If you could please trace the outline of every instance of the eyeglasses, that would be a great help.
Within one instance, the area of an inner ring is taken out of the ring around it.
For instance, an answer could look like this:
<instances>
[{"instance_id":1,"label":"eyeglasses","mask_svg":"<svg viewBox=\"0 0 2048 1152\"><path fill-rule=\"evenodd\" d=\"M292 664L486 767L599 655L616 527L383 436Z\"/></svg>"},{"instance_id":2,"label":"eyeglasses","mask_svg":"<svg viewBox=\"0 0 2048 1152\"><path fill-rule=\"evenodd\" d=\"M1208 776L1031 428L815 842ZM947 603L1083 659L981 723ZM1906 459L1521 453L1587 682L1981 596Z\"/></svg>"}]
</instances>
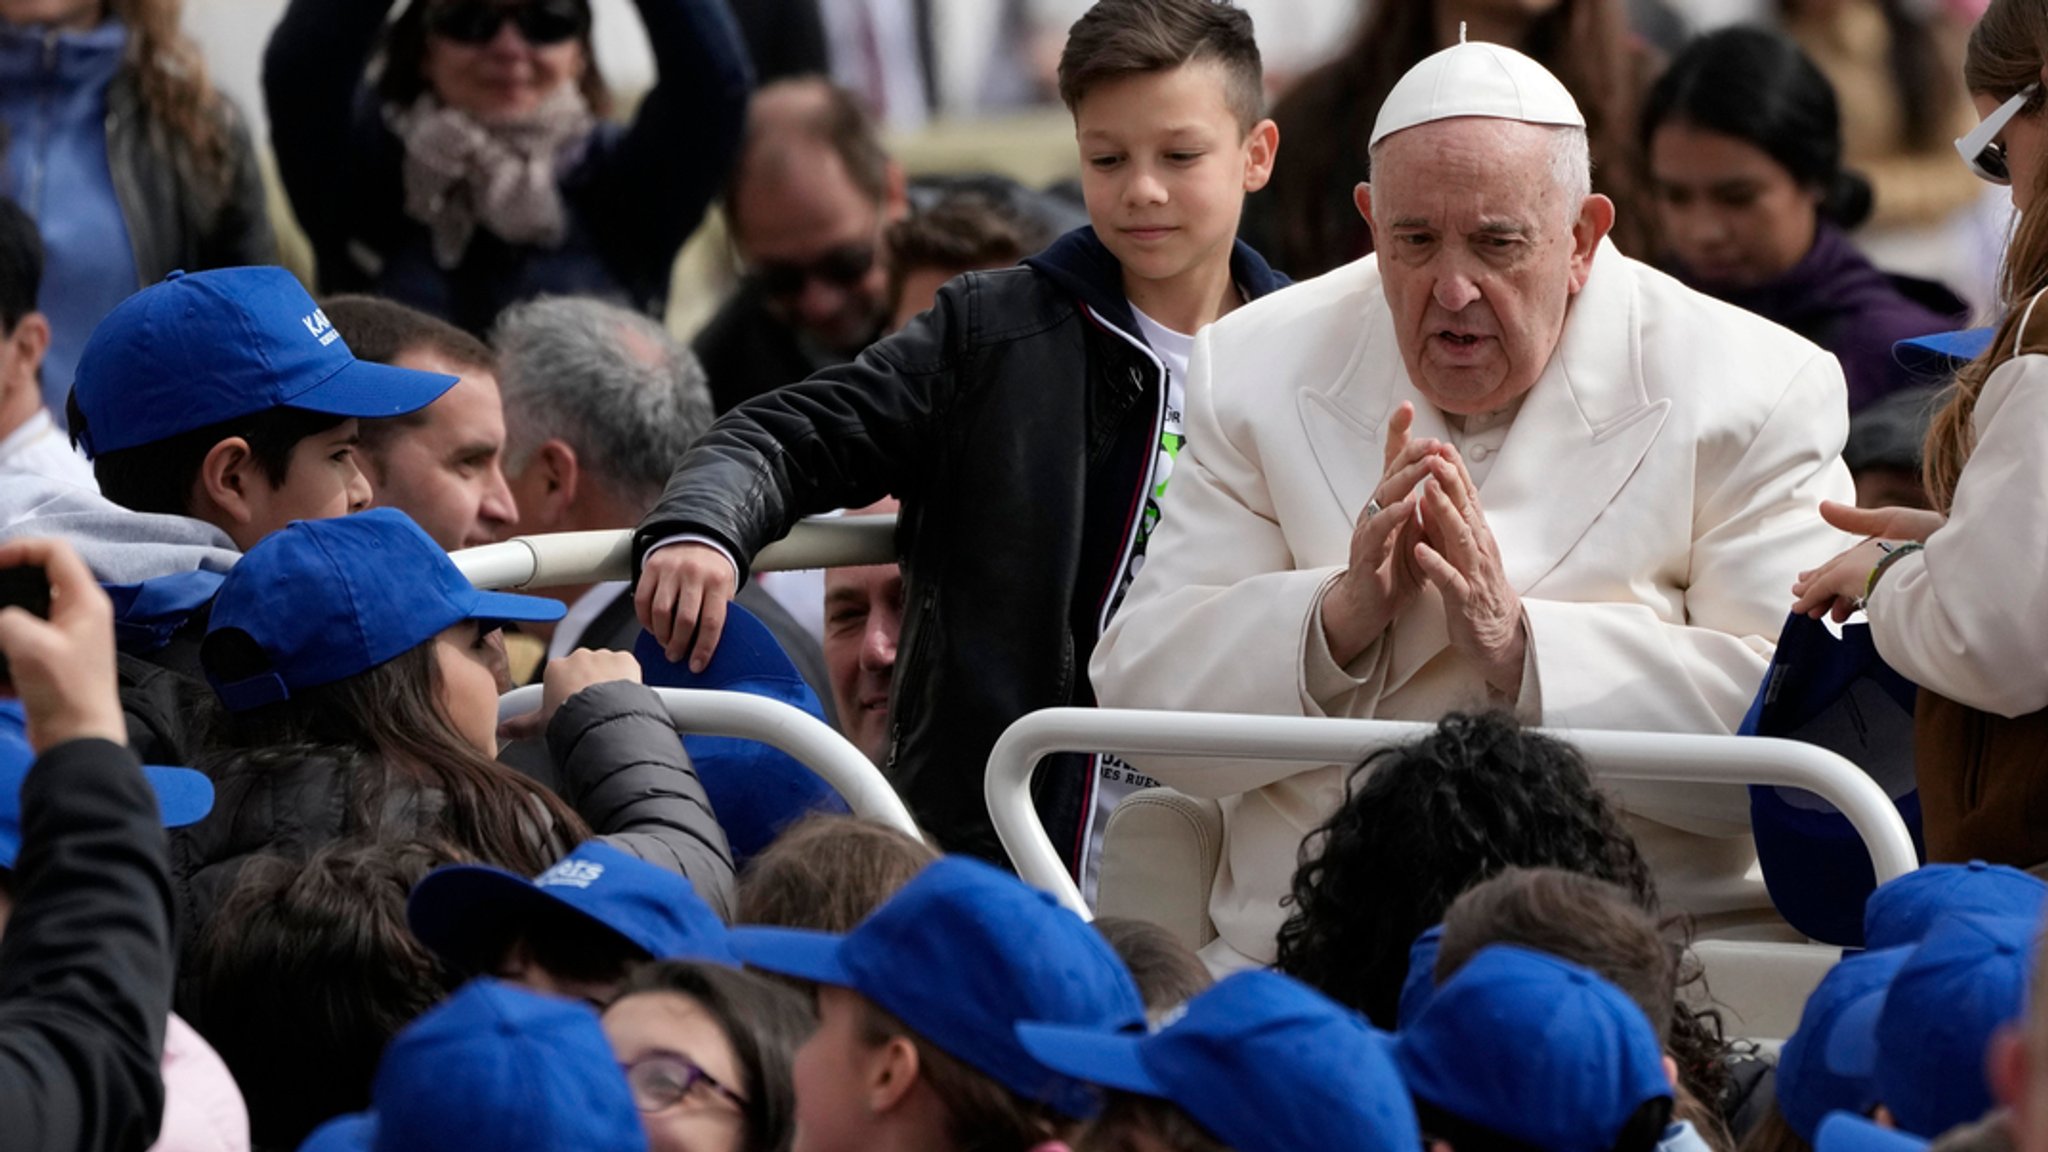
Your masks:
<instances>
[{"instance_id":1,"label":"eyeglasses","mask_svg":"<svg viewBox=\"0 0 2048 1152\"><path fill-rule=\"evenodd\" d=\"M826 254L817 260L804 264L782 263L757 263L748 275L768 296L785 299L800 295L810 281L815 279L839 288L850 288L859 284L875 265L877 254L874 245L851 245Z\"/></svg>"},{"instance_id":2,"label":"eyeglasses","mask_svg":"<svg viewBox=\"0 0 2048 1152\"><path fill-rule=\"evenodd\" d=\"M465 44L484 44L495 38L507 20L512 21L527 42L536 46L559 44L583 34L588 28L589 12L582 0L527 0L521 3L498 3L491 0L452 0L432 5L426 16L426 27L431 34Z\"/></svg>"},{"instance_id":3,"label":"eyeglasses","mask_svg":"<svg viewBox=\"0 0 2048 1152\"><path fill-rule=\"evenodd\" d=\"M1996 185L2009 185L2011 180L2006 145L1996 139L2011 120L2015 118L2040 89L2040 82L2034 82L2018 92L1985 118L1971 132L1955 141L1955 147L1973 173L1981 179Z\"/></svg>"},{"instance_id":4,"label":"eyeglasses","mask_svg":"<svg viewBox=\"0 0 2048 1152\"><path fill-rule=\"evenodd\" d=\"M747 1106L745 1098L719 1082L692 1061L677 1053L657 1050L631 1063L621 1064L637 1107L640 1111L650 1113L662 1111L679 1103L701 1084L741 1109Z\"/></svg>"}]
</instances>

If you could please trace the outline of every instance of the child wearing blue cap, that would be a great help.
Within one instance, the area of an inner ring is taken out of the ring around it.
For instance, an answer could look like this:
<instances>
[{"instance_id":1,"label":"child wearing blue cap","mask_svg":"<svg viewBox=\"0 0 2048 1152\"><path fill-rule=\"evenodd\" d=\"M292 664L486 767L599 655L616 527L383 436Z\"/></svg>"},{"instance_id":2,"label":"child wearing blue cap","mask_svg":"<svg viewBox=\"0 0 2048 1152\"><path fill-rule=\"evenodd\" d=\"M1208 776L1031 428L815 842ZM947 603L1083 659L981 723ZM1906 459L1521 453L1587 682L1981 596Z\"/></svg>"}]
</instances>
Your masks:
<instances>
[{"instance_id":1,"label":"child wearing blue cap","mask_svg":"<svg viewBox=\"0 0 2048 1152\"><path fill-rule=\"evenodd\" d=\"M1107 1032L1142 1028L1146 1017L1138 990L1110 947L1078 917L1012 876L967 858L946 857L931 865L845 937L793 929L735 928L731 935L734 950L753 968L816 983L819 1025L795 1057L797 1124L793 1152L872 1152L873 1148L1024 1149L1068 1138L1100 1105L1099 1089L1039 1062L1019 1040L1014 1026L1028 1020Z\"/></svg>"},{"instance_id":2,"label":"child wearing blue cap","mask_svg":"<svg viewBox=\"0 0 2048 1152\"><path fill-rule=\"evenodd\" d=\"M561 796L493 760L498 702L488 634L499 620L555 620L565 611L559 601L476 590L432 540L400 512L380 509L338 519L294 523L253 548L229 574L216 598L200 658L227 714L223 751L208 764L220 791L215 815L180 834L178 861L190 928L205 924L216 896L243 858L263 850L299 856L344 835L397 839L444 838L477 860L537 876L595 830L625 850L688 877L714 910L729 908L732 866L725 839L659 701L637 682L637 665L628 654L592 652L554 663L545 678L543 722L560 776Z\"/></svg>"},{"instance_id":3,"label":"child wearing blue cap","mask_svg":"<svg viewBox=\"0 0 2048 1152\"><path fill-rule=\"evenodd\" d=\"M1421 1130L1391 1052L1391 1041L1353 1014L1289 977L1256 969L1231 976L1189 1001L1184 1012L1153 1034L1036 1023L1018 1024L1017 1034L1028 1053L1051 1069L1112 1091L1107 1103L1081 1144L1089 1152L1142 1148L1174 1152L1415 1152L1423 1147Z\"/></svg>"},{"instance_id":4,"label":"child wearing blue cap","mask_svg":"<svg viewBox=\"0 0 2048 1152\"><path fill-rule=\"evenodd\" d=\"M1804 1152L1816 1143L1823 1119L1832 1112L1847 1111L1868 1117L1878 1105L1877 1087L1868 1067L1834 1072L1828 1055L1836 1030L1849 1006L1888 987L1912 952L1905 946L1847 955L1830 970L1806 1001L1798 1025L1781 1050L1777 1068L1774 1103L1758 1123L1758 1139L1783 1152Z\"/></svg>"}]
</instances>

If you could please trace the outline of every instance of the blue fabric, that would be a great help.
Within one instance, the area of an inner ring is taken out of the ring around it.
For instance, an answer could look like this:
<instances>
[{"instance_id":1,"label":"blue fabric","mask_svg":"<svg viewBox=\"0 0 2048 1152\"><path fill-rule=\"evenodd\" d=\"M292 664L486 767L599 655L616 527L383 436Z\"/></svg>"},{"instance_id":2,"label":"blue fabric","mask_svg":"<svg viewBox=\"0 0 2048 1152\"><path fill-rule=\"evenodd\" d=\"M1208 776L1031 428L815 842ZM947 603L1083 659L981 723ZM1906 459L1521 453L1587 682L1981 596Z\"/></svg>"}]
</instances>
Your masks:
<instances>
[{"instance_id":1,"label":"blue fabric","mask_svg":"<svg viewBox=\"0 0 2048 1152\"><path fill-rule=\"evenodd\" d=\"M1408 1092L1393 1061L1388 1037L1319 993L1278 972L1255 970L1234 974L1193 998L1180 1016L1155 1033L1103 1031L1021 1022L1016 1033L1028 1052L1047 1067L1092 1084L1167 1099L1235 1152L1410 1152L1425 1146Z\"/></svg>"},{"instance_id":2,"label":"blue fabric","mask_svg":"<svg viewBox=\"0 0 2048 1152\"><path fill-rule=\"evenodd\" d=\"M1405 1028L1414 1020L1433 997L1436 990L1434 970L1440 951L1443 926L1438 923L1420 934L1411 946L1407 972L1399 997L1396 1021L1398 1027Z\"/></svg>"},{"instance_id":3,"label":"blue fabric","mask_svg":"<svg viewBox=\"0 0 2048 1152\"><path fill-rule=\"evenodd\" d=\"M1738 732L1799 740L1839 753L1888 787L1920 858L1925 856L1918 796L1909 783L1913 778L1913 711L1917 688L1881 660L1865 624L1848 625L1838 640L1823 622L1791 613L1778 641L1772 664ZM1877 883L1867 848L1845 816L1800 790L1751 787L1751 822L1761 868L1773 904L1792 927L1815 940L1851 948L1863 945L1863 907Z\"/></svg>"},{"instance_id":4,"label":"blue fabric","mask_svg":"<svg viewBox=\"0 0 2048 1152\"><path fill-rule=\"evenodd\" d=\"M25 713L19 700L0 700L0 868L13 869L21 847L21 787L36 758L27 738ZM205 774L188 768L147 765L142 769L157 798L159 813L165 828L176 828L196 823L210 812L215 797L212 782Z\"/></svg>"},{"instance_id":5,"label":"blue fabric","mask_svg":"<svg viewBox=\"0 0 2048 1152\"><path fill-rule=\"evenodd\" d=\"M1952 915L2039 918L2048 902L2048 883L2012 867L1975 860L1964 863L1934 863L1921 867L1878 888L1867 901L1864 912L1865 945L1874 949L1916 945L1924 940L1944 918Z\"/></svg>"},{"instance_id":6,"label":"blue fabric","mask_svg":"<svg viewBox=\"0 0 2048 1152\"><path fill-rule=\"evenodd\" d=\"M791 822L813 812L846 813L850 808L829 784L794 758L768 745L738 738L686 734L682 741L727 838L738 867L765 848ZM687 663L670 663L652 636L643 630L633 649L648 686L742 692L786 703L823 722L823 710L816 696L764 624L739 604L728 604L725 629L711 662L702 673L692 673Z\"/></svg>"},{"instance_id":7,"label":"blue fabric","mask_svg":"<svg viewBox=\"0 0 2048 1152\"><path fill-rule=\"evenodd\" d=\"M61 425L79 354L97 323L138 287L140 276L111 173L106 138L107 88L120 69L127 42L126 26L111 18L90 31L54 33L41 28L0 25L0 119L8 139L0 188L37 220L46 253L38 306L51 322L52 339L42 367L44 402Z\"/></svg>"},{"instance_id":8,"label":"blue fabric","mask_svg":"<svg viewBox=\"0 0 2048 1152\"><path fill-rule=\"evenodd\" d=\"M173 636L211 602L226 577L205 569L173 573L136 583L103 585L114 606L117 647L123 652L144 656L164 648Z\"/></svg>"},{"instance_id":9,"label":"blue fabric","mask_svg":"<svg viewBox=\"0 0 2048 1152\"><path fill-rule=\"evenodd\" d=\"M1910 956L1909 948L1890 948L1846 956L1827 973L1805 1004L1797 1028L1783 1046L1777 1068L1776 1097L1783 1119L1802 1140L1812 1143L1825 1116L1840 1109L1866 1115L1879 1101L1874 1079L1867 1067L1830 1068L1829 1054L1837 1027L1847 1008L1873 993L1882 994Z\"/></svg>"}]
</instances>

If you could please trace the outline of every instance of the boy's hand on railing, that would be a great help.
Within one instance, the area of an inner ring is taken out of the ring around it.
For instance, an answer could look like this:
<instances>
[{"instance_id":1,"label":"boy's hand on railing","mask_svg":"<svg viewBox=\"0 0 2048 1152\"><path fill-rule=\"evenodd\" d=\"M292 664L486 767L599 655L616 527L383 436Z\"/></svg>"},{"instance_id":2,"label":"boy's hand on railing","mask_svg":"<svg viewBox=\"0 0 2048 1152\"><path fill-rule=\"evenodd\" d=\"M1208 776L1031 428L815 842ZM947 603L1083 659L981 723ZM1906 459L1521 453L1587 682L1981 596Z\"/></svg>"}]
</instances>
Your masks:
<instances>
[{"instance_id":1,"label":"boy's hand on railing","mask_svg":"<svg viewBox=\"0 0 2048 1152\"><path fill-rule=\"evenodd\" d=\"M641 623L661 645L668 660L679 663L687 654L691 671L701 673L708 665L722 635L728 603L736 592L736 575L732 561L715 547L693 542L679 542L661 547L647 554L635 594L635 609Z\"/></svg>"},{"instance_id":2,"label":"boy's hand on railing","mask_svg":"<svg viewBox=\"0 0 2048 1152\"><path fill-rule=\"evenodd\" d=\"M98 738L125 745L128 735L118 693L112 604L87 567L68 544L51 539L26 539L0 544L0 568L42 567L50 586L50 618L45 621L16 606L0 610L0 651L7 656L13 690L23 701L29 742L38 755L72 739Z\"/></svg>"}]
</instances>

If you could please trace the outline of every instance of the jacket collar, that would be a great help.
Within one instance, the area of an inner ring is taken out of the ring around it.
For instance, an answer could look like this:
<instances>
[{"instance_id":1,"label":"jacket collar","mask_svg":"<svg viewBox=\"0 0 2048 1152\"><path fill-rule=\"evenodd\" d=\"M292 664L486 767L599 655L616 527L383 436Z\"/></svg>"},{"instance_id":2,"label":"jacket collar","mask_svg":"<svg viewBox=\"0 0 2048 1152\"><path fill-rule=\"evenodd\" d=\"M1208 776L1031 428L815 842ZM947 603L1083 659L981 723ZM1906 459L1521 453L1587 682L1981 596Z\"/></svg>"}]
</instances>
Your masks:
<instances>
[{"instance_id":1,"label":"jacket collar","mask_svg":"<svg viewBox=\"0 0 2048 1152\"><path fill-rule=\"evenodd\" d=\"M1100 240L1090 225L1066 233L1043 251L1024 262L1133 338L1139 338L1136 320L1123 289L1122 268L1116 256ZM1271 268L1259 253L1241 240L1235 240L1231 258L1232 278L1249 299L1256 299L1291 283L1284 275Z\"/></svg>"}]
</instances>

